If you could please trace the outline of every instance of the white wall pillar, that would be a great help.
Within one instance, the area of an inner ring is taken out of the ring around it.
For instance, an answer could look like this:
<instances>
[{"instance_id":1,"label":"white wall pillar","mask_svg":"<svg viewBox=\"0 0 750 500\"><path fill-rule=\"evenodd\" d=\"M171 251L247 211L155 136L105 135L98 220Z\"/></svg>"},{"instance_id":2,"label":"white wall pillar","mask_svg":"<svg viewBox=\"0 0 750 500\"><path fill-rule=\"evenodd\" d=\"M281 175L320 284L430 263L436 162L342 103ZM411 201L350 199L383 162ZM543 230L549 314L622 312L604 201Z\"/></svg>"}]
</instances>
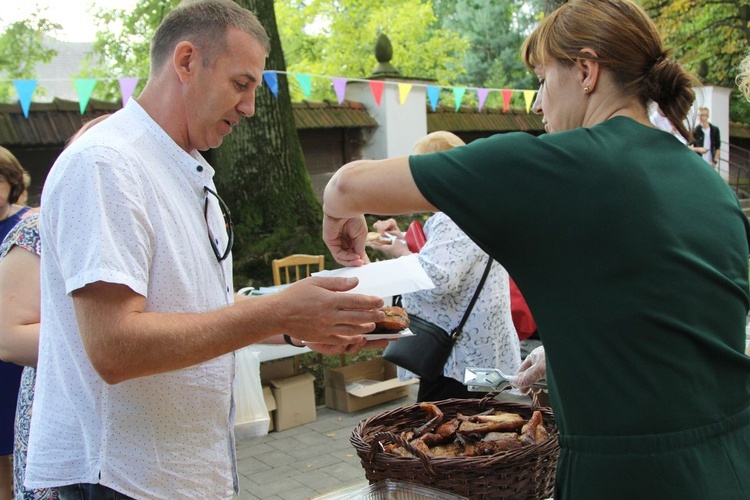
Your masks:
<instances>
[{"instance_id":1,"label":"white wall pillar","mask_svg":"<svg viewBox=\"0 0 750 500\"><path fill-rule=\"evenodd\" d=\"M715 86L704 86L695 88L696 99L692 108L688 116L688 120L692 128L698 125L698 107L707 107L709 110L709 122L719 128L722 140L719 165L720 173L724 179L728 179L729 173L729 135L730 131L729 124L729 98L731 89L725 87Z\"/></svg>"},{"instance_id":2,"label":"white wall pillar","mask_svg":"<svg viewBox=\"0 0 750 500\"><path fill-rule=\"evenodd\" d=\"M416 141L427 134L427 110L425 82L412 80L386 80L380 106L376 104L368 83L355 81L347 83L346 94L346 100L361 102L379 125L369 136L363 150L363 159L382 159L409 155ZM412 87L404 103L400 103L398 84L405 83L419 84Z\"/></svg>"}]
</instances>

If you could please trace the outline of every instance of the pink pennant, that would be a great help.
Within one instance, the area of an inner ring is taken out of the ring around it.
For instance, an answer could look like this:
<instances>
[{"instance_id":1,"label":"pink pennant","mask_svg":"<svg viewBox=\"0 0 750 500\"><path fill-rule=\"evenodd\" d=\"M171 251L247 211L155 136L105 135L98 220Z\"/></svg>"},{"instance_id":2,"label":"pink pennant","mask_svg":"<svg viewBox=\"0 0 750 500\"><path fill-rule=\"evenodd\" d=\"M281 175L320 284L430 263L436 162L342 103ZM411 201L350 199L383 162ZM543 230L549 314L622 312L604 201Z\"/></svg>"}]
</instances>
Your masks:
<instances>
[{"instance_id":1,"label":"pink pennant","mask_svg":"<svg viewBox=\"0 0 750 500\"><path fill-rule=\"evenodd\" d=\"M481 112L489 92L489 89L483 88L479 88L478 90L477 88L478 102L478 111Z\"/></svg>"},{"instance_id":2,"label":"pink pennant","mask_svg":"<svg viewBox=\"0 0 750 500\"><path fill-rule=\"evenodd\" d=\"M505 112L508 110L513 91L506 89L501 90L501 91L503 99L503 112Z\"/></svg>"},{"instance_id":3,"label":"pink pennant","mask_svg":"<svg viewBox=\"0 0 750 500\"><path fill-rule=\"evenodd\" d=\"M333 78L333 84L336 95L338 100L338 104L340 104L344 101L345 97L347 78Z\"/></svg>"},{"instance_id":4,"label":"pink pennant","mask_svg":"<svg viewBox=\"0 0 750 500\"><path fill-rule=\"evenodd\" d=\"M132 95L140 79L136 77L130 77L128 78L119 78L119 83L121 92L123 108Z\"/></svg>"},{"instance_id":5,"label":"pink pennant","mask_svg":"<svg viewBox=\"0 0 750 500\"><path fill-rule=\"evenodd\" d=\"M380 106L381 104L382 96L384 88L384 81L370 80L369 85L373 96L377 105Z\"/></svg>"}]
</instances>

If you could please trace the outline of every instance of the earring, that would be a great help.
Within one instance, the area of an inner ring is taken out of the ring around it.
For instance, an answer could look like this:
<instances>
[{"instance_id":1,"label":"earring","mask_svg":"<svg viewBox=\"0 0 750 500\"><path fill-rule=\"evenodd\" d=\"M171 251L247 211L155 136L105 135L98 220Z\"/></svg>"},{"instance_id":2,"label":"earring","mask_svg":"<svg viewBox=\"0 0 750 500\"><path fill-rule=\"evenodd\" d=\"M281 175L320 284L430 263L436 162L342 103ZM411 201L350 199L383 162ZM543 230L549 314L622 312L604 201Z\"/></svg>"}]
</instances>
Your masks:
<instances>
[{"instance_id":1,"label":"earring","mask_svg":"<svg viewBox=\"0 0 750 500\"><path fill-rule=\"evenodd\" d=\"M584 87L584 93L588 93L590 90L589 86L587 85L585 86Z\"/></svg>"}]
</instances>

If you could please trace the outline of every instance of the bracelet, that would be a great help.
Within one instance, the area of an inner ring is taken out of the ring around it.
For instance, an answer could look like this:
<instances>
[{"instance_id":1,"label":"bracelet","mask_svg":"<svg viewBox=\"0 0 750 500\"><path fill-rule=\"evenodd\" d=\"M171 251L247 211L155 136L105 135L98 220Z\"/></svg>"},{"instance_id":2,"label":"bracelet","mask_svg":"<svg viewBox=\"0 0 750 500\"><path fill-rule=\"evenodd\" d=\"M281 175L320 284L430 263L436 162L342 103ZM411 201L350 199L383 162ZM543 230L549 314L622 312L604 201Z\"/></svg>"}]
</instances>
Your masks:
<instances>
[{"instance_id":1,"label":"bracelet","mask_svg":"<svg viewBox=\"0 0 750 500\"><path fill-rule=\"evenodd\" d=\"M292 342L291 337L287 334L283 334L283 338L286 343L294 347L301 348L305 346L303 346L297 345Z\"/></svg>"}]
</instances>

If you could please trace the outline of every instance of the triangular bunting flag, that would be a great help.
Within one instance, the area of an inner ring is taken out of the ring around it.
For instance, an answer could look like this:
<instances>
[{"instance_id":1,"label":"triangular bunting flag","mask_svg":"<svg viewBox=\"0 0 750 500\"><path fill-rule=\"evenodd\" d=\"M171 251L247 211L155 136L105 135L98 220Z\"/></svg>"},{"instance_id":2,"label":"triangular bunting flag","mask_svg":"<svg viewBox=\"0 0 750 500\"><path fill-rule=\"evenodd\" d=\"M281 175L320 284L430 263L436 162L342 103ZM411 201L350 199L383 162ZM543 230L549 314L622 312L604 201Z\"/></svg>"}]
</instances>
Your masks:
<instances>
[{"instance_id":1,"label":"triangular bunting flag","mask_svg":"<svg viewBox=\"0 0 750 500\"><path fill-rule=\"evenodd\" d=\"M524 90L524 96L526 107L526 112L529 113L530 109L533 104L536 91L534 90Z\"/></svg>"},{"instance_id":2,"label":"triangular bunting flag","mask_svg":"<svg viewBox=\"0 0 750 500\"><path fill-rule=\"evenodd\" d=\"M485 103L487 96L489 92L489 89L483 88L479 88L478 90L477 88L478 102L478 110L480 113Z\"/></svg>"},{"instance_id":3,"label":"triangular bunting flag","mask_svg":"<svg viewBox=\"0 0 750 500\"><path fill-rule=\"evenodd\" d=\"M274 96L274 97L278 99L278 77L276 73L272 71L263 71L263 79L267 86Z\"/></svg>"},{"instance_id":4,"label":"triangular bunting flag","mask_svg":"<svg viewBox=\"0 0 750 500\"><path fill-rule=\"evenodd\" d=\"M98 80L91 78L86 78L84 79L75 79L74 82L76 90L79 100L79 106L81 114L83 114L89 101L92 92Z\"/></svg>"},{"instance_id":5,"label":"triangular bunting flag","mask_svg":"<svg viewBox=\"0 0 750 500\"><path fill-rule=\"evenodd\" d=\"M501 92L503 100L503 112L506 112L508 110L513 91L506 89L502 89Z\"/></svg>"},{"instance_id":6,"label":"triangular bunting flag","mask_svg":"<svg viewBox=\"0 0 750 500\"><path fill-rule=\"evenodd\" d=\"M439 98L440 87L434 86L427 86L427 93L432 110L434 112L436 108Z\"/></svg>"},{"instance_id":7,"label":"triangular bunting flag","mask_svg":"<svg viewBox=\"0 0 750 500\"><path fill-rule=\"evenodd\" d=\"M306 74L297 74L296 79L304 95L310 100L311 94L311 76Z\"/></svg>"},{"instance_id":8,"label":"triangular bunting flag","mask_svg":"<svg viewBox=\"0 0 750 500\"><path fill-rule=\"evenodd\" d=\"M37 79L19 79L13 81L25 118L28 118L29 110L33 94L37 85Z\"/></svg>"},{"instance_id":9,"label":"triangular bunting flag","mask_svg":"<svg viewBox=\"0 0 750 500\"><path fill-rule=\"evenodd\" d=\"M454 87L453 90L455 101L455 111L457 112L459 109L461 105L466 89L465 87Z\"/></svg>"},{"instance_id":10,"label":"triangular bunting flag","mask_svg":"<svg viewBox=\"0 0 750 500\"><path fill-rule=\"evenodd\" d=\"M345 99L346 88L347 78L333 78L333 84L336 95L338 100L338 104L342 104Z\"/></svg>"},{"instance_id":11,"label":"triangular bunting flag","mask_svg":"<svg viewBox=\"0 0 750 500\"><path fill-rule=\"evenodd\" d=\"M399 92L399 96L400 104L403 105L413 85L404 83L399 83L398 86Z\"/></svg>"},{"instance_id":12,"label":"triangular bunting flag","mask_svg":"<svg viewBox=\"0 0 750 500\"><path fill-rule=\"evenodd\" d=\"M123 108L132 95L140 79L136 77L128 77L126 78L119 78L119 84L121 92Z\"/></svg>"},{"instance_id":13,"label":"triangular bunting flag","mask_svg":"<svg viewBox=\"0 0 750 500\"><path fill-rule=\"evenodd\" d=\"M377 105L380 106L381 104L382 96L384 88L384 81L370 80L369 84L373 97Z\"/></svg>"}]
</instances>

